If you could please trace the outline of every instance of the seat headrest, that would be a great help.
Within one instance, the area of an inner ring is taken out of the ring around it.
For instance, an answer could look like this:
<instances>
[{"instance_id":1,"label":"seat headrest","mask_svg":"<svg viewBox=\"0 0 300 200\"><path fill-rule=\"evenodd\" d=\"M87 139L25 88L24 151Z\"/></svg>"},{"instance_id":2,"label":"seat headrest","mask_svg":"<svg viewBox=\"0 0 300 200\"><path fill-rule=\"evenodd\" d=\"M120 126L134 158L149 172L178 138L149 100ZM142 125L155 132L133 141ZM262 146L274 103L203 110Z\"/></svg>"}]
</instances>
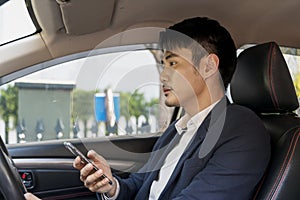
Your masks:
<instances>
[{"instance_id":1,"label":"seat headrest","mask_svg":"<svg viewBox=\"0 0 300 200\"><path fill-rule=\"evenodd\" d=\"M287 65L278 45L274 42L269 42L245 49L238 57L236 70L230 84L230 90L233 101L238 104L246 106L258 113L280 113L291 112L297 109L299 105L292 80Z\"/></svg>"}]
</instances>

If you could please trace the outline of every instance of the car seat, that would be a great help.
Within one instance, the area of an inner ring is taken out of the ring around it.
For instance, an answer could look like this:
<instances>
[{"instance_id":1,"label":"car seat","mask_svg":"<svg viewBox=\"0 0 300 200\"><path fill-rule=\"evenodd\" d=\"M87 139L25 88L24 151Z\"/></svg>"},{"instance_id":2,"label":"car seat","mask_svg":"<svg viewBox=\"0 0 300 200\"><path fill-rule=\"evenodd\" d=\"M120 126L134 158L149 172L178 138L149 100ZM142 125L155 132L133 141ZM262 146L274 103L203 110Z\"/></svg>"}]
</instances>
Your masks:
<instances>
[{"instance_id":1,"label":"car seat","mask_svg":"<svg viewBox=\"0 0 300 200\"><path fill-rule=\"evenodd\" d=\"M299 142L300 130L300 120L295 111L299 106L293 83L288 67L278 45L274 42L270 42L261 44L246 49L238 56L237 67L230 84L230 91L233 102L250 108L260 116L265 126L271 137L271 159L267 171L259 184L253 199L266 200L291 200L300 198L300 146Z\"/></svg>"}]
</instances>

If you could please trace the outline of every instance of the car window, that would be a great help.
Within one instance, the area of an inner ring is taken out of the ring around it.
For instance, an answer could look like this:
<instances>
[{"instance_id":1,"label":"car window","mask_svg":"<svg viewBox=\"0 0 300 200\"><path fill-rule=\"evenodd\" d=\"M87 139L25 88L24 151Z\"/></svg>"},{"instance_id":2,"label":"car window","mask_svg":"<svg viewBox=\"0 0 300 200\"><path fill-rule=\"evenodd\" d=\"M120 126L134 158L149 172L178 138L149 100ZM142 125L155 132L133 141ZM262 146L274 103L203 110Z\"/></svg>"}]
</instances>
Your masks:
<instances>
[{"instance_id":1,"label":"car window","mask_svg":"<svg viewBox=\"0 0 300 200\"><path fill-rule=\"evenodd\" d=\"M0 45L7 43L12 41L29 35L34 33L38 30L37 29L32 20L28 12L27 7L30 3L28 0L27 5L26 5L24 0L10 0L1 6L0 7Z\"/></svg>"},{"instance_id":2,"label":"car window","mask_svg":"<svg viewBox=\"0 0 300 200\"><path fill-rule=\"evenodd\" d=\"M132 135L158 133L164 130L169 123L173 109L165 107L160 88L159 74L156 61L152 53L148 50L134 50L90 56L73 60L48 67L31 73L9 82L1 86L0 108L1 116L0 127L2 136L9 143L17 143L72 138Z\"/></svg>"},{"instance_id":3,"label":"car window","mask_svg":"<svg viewBox=\"0 0 300 200\"><path fill-rule=\"evenodd\" d=\"M285 47L281 47L281 51L282 51L287 64L295 87L297 98L298 96L298 100L300 103L300 49ZM300 113L300 111L299 107L296 111L296 113L299 117Z\"/></svg>"}]
</instances>

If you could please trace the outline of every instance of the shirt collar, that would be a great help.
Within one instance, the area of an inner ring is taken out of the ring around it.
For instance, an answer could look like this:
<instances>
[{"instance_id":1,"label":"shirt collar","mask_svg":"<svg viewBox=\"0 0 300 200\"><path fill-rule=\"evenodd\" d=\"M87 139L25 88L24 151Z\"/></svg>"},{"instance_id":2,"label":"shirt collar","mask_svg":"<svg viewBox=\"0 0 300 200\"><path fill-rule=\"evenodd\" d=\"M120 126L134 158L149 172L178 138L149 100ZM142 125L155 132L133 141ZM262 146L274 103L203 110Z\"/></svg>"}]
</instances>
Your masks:
<instances>
[{"instance_id":1,"label":"shirt collar","mask_svg":"<svg viewBox=\"0 0 300 200\"><path fill-rule=\"evenodd\" d=\"M202 123L209 113L220 100L212 104L203 110L191 117L191 118L186 114L176 122L175 127L177 131L179 134L180 135L188 130L193 129L198 129Z\"/></svg>"}]
</instances>

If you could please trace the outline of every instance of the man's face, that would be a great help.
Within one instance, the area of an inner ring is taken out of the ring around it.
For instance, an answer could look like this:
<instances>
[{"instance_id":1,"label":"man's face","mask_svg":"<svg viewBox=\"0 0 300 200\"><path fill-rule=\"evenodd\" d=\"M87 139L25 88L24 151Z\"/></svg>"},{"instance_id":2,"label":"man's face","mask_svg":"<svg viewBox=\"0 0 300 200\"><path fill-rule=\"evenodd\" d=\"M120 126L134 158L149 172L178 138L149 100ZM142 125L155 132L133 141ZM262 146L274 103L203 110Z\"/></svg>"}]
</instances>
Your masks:
<instances>
[{"instance_id":1,"label":"man's face","mask_svg":"<svg viewBox=\"0 0 300 200\"><path fill-rule=\"evenodd\" d=\"M198 102L201 98L202 91L206 87L205 82L202 77L198 69L200 69L202 64L201 59L199 66L194 66L192 62L192 52L189 50L184 48L178 50L165 52L162 59L162 63L164 67L160 75L160 80L161 78L163 92L165 96L165 102L167 106L185 106L189 104L194 104Z\"/></svg>"}]
</instances>

